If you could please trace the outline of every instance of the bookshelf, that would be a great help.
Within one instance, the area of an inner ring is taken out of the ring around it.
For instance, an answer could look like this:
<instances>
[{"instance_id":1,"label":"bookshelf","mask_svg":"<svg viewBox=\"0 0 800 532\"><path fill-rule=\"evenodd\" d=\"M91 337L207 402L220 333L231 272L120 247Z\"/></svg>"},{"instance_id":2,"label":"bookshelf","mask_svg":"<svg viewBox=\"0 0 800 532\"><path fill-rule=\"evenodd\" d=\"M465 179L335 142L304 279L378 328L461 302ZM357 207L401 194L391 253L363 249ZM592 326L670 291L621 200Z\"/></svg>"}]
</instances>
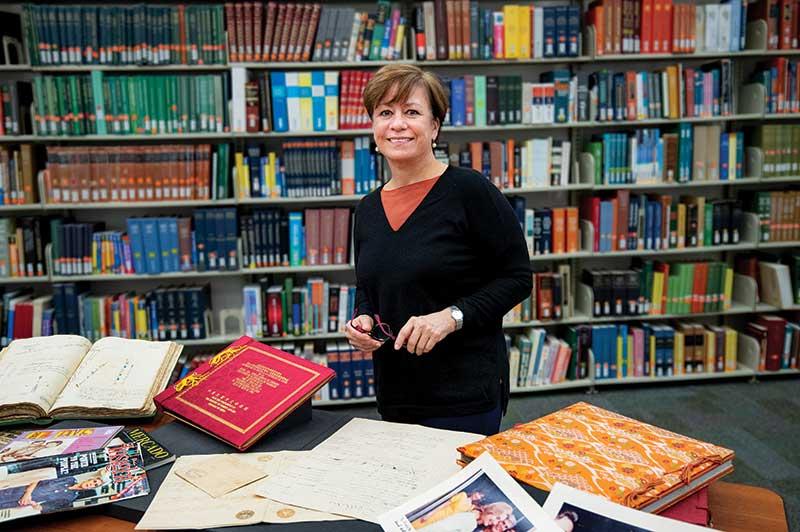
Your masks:
<instances>
[{"instance_id":1,"label":"bookshelf","mask_svg":"<svg viewBox=\"0 0 800 532\"><path fill-rule=\"evenodd\" d=\"M779 57L800 58L800 49L773 50L768 47L768 28L765 20L748 23L744 49L733 51L703 51L692 53L601 53L595 49L595 29L585 24L582 11L578 55L519 59L421 60L413 58L413 30L409 34L403 56L396 60L263 62L226 60L223 64L153 64L131 65L71 64L59 65L0 65L0 81L58 74L115 74L136 76L162 73L179 74L221 74L230 85L232 69L243 69L248 73L373 70L390 63L413 64L449 77L480 71L510 72L534 81L534 73L564 68L577 75L604 69L642 69L646 63L695 65L716 60L730 60L734 66L737 108L727 115L524 124L444 126L441 137L453 145L483 139L559 136L573 143L568 165L574 169L570 184L503 188L503 194L524 196L531 205L551 204L577 206L582 197L625 190L631 193L706 194L711 198L730 199L759 190L771 190L800 183L800 176L763 177L761 170L765 158L758 148L747 145L744 178L723 180L594 184L594 162L583 153L584 142L593 134L610 130L628 132L649 128L669 130L681 124L722 125L722 131L740 131L762 123L800 123L800 113L767 113L765 86L747 82L747 73L755 61ZM353 282L354 266L350 263L325 266L282 266L214 271L119 275L53 275L49 266L44 277L0 278L0 286L34 285L43 294L51 283L86 283L104 295L131 286L148 287L163 283L211 282L217 314L242 306L242 286L266 275L320 276L338 283ZM225 199L158 201L0 205L0 217L70 215L80 222L106 218L118 224L127 215L161 215L207 207L235 207L240 214L258 208L298 209L355 206L363 195L240 198L234 185L234 196ZM235 131L172 134L0 135L0 145L76 146L184 144L228 144L242 151L252 143L278 150L281 142L300 139L343 140L371 136L370 128L325 131L249 132ZM700 260L709 256L732 264L736 254L761 251L778 252L800 248L800 241L759 242L752 218L740 243L704 247L622 250L599 253L584 245L574 252L531 256L535 270L560 261L572 267L574 285L569 290L583 308L592 308L578 274L588 263L620 265L636 258L664 258L667 262L682 259ZM800 305L781 309L765 304L734 290L737 297L729 309L702 313L596 317L577 309L573 316L559 320L538 320L505 323L505 330L521 333L533 327L554 328L578 324L697 319L711 323L734 324L736 319L762 313L800 311ZM624 384L762 376L766 373L751 369L744 361L741 368L731 373L684 375L657 378L585 379L534 387L518 387L514 394ZM234 340L238 335L218 333L222 328L215 323L208 338L182 342L193 349L223 345ZM341 333L262 338L268 342L309 342L344 339ZM579 239L581 243L591 242L593 228L581 225ZM341 405L369 402L367 398L319 403ZM411 10L416 3L405 0L397 4ZM782 370L776 374L798 374L797 370ZM372 11L374 4L366 3L358 7ZM23 11L20 4L11 7L16 14Z\"/></svg>"}]
</instances>

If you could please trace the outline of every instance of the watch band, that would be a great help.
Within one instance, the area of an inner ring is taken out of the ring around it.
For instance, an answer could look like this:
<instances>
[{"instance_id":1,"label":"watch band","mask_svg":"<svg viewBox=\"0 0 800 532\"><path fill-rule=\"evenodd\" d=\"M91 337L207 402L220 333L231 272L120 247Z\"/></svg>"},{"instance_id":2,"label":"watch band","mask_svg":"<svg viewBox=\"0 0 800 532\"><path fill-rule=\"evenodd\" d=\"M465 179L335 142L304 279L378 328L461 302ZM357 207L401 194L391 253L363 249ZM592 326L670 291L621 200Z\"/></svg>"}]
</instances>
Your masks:
<instances>
[{"instance_id":1,"label":"watch band","mask_svg":"<svg viewBox=\"0 0 800 532\"><path fill-rule=\"evenodd\" d=\"M453 305L450 308L450 313L451 317L456 323L456 330L460 330L463 326L463 312L457 306Z\"/></svg>"}]
</instances>

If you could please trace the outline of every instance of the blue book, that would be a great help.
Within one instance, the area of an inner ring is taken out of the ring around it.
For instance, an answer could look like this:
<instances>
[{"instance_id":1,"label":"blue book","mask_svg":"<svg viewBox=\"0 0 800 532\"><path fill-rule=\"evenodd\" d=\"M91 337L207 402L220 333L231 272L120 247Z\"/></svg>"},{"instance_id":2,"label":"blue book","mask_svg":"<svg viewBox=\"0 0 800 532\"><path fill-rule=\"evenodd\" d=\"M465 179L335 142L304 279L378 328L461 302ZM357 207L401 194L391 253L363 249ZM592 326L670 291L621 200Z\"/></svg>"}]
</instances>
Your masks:
<instances>
[{"instance_id":1,"label":"blue book","mask_svg":"<svg viewBox=\"0 0 800 532\"><path fill-rule=\"evenodd\" d=\"M353 378L352 369L351 350L339 350L339 368L338 372L339 378L339 394L341 399L352 399L352 382Z\"/></svg>"},{"instance_id":2,"label":"blue book","mask_svg":"<svg viewBox=\"0 0 800 532\"><path fill-rule=\"evenodd\" d=\"M168 221L169 242L170 244L169 252L170 271L175 272L180 271L180 256L179 258L180 247L178 231L178 223L177 218L171 217L167 219Z\"/></svg>"},{"instance_id":3,"label":"blue book","mask_svg":"<svg viewBox=\"0 0 800 532\"><path fill-rule=\"evenodd\" d=\"M600 210L600 252L608 252L612 250L612 240L614 236L612 235L613 213L613 205L611 201L601 201Z\"/></svg>"},{"instance_id":4,"label":"blue book","mask_svg":"<svg viewBox=\"0 0 800 532\"><path fill-rule=\"evenodd\" d=\"M601 337L600 330L602 326L594 326L592 329L592 335L591 348L594 356L595 370L595 377L598 378L602 376L601 372L602 366L600 359L601 351Z\"/></svg>"},{"instance_id":5,"label":"blue book","mask_svg":"<svg viewBox=\"0 0 800 532\"><path fill-rule=\"evenodd\" d=\"M719 165L719 180L724 181L729 180L730 176L729 160L730 142L728 133L721 133L720 142Z\"/></svg>"},{"instance_id":6,"label":"blue book","mask_svg":"<svg viewBox=\"0 0 800 532\"><path fill-rule=\"evenodd\" d=\"M198 209L194 211L194 225L195 229L193 232L193 264L195 264L198 271L202 272L208 269L205 234L206 216L206 209Z\"/></svg>"},{"instance_id":7,"label":"blue book","mask_svg":"<svg viewBox=\"0 0 800 532\"><path fill-rule=\"evenodd\" d=\"M372 353L364 353L364 374L365 392L365 396L370 397L375 397L375 379Z\"/></svg>"},{"instance_id":8,"label":"blue book","mask_svg":"<svg viewBox=\"0 0 800 532\"><path fill-rule=\"evenodd\" d=\"M465 94L466 90L464 78L455 78L451 80L451 125L456 126L464 126L466 123L466 99Z\"/></svg>"},{"instance_id":9,"label":"blue book","mask_svg":"<svg viewBox=\"0 0 800 532\"><path fill-rule=\"evenodd\" d=\"M650 250L648 249L653 249L653 228L655 216L654 210L655 208L655 202L651 201L647 201L646 205L645 216L645 239L644 248Z\"/></svg>"},{"instance_id":10,"label":"blue book","mask_svg":"<svg viewBox=\"0 0 800 532\"><path fill-rule=\"evenodd\" d=\"M628 326L624 324L620 324L618 327L618 335L621 339L621 366L615 364L615 377L626 377L630 375L630 368L628 368L628 344L627 340L628 336Z\"/></svg>"},{"instance_id":11,"label":"blue book","mask_svg":"<svg viewBox=\"0 0 800 532\"><path fill-rule=\"evenodd\" d=\"M736 166L735 173L736 179L741 179L745 176L743 175L744 159L744 132L736 132L735 134L737 139L736 144L737 153L736 154Z\"/></svg>"},{"instance_id":12,"label":"blue book","mask_svg":"<svg viewBox=\"0 0 800 532\"><path fill-rule=\"evenodd\" d=\"M729 51L734 52L739 51L741 42L740 39L742 20L741 18L742 14L741 9L741 0L730 0L729 2L731 6L731 13L730 42Z\"/></svg>"},{"instance_id":13,"label":"blue book","mask_svg":"<svg viewBox=\"0 0 800 532\"><path fill-rule=\"evenodd\" d=\"M286 76L286 72L270 72L270 85L272 100L273 124L273 130L276 132L284 132L288 131L288 104L287 97Z\"/></svg>"},{"instance_id":14,"label":"blue book","mask_svg":"<svg viewBox=\"0 0 800 532\"><path fill-rule=\"evenodd\" d=\"M576 5L571 5L566 7L567 11L567 55L571 57L577 57L579 53L580 27L580 7Z\"/></svg>"},{"instance_id":15,"label":"blue book","mask_svg":"<svg viewBox=\"0 0 800 532\"><path fill-rule=\"evenodd\" d=\"M693 160L693 125L686 123L679 124L679 182L688 182L692 180Z\"/></svg>"},{"instance_id":16,"label":"blue book","mask_svg":"<svg viewBox=\"0 0 800 532\"><path fill-rule=\"evenodd\" d=\"M351 383L351 396L354 398L361 398L365 396L364 377L364 371L363 352L359 352L351 351L352 380Z\"/></svg>"},{"instance_id":17,"label":"blue book","mask_svg":"<svg viewBox=\"0 0 800 532\"><path fill-rule=\"evenodd\" d=\"M223 213L225 230L225 255L224 264L220 265L221 269L236 270L240 267L237 255L237 212L236 208L226 208Z\"/></svg>"},{"instance_id":18,"label":"blue book","mask_svg":"<svg viewBox=\"0 0 800 532\"><path fill-rule=\"evenodd\" d=\"M227 261L227 230L225 218L225 211L228 209L212 209L211 214L214 221L214 225L206 224L210 234L210 239L214 246L212 246L215 259L213 268L217 270L225 270Z\"/></svg>"},{"instance_id":19,"label":"blue book","mask_svg":"<svg viewBox=\"0 0 800 532\"><path fill-rule=\"evenodd\" d=\"M146 269L146 273L151 274L158 274L162 273L161 252L159 241L159 230L156 218L145 218L141 219L142 233L142 238L144 245L144 250Z\"/></svg>"},{"instance_id":20,"label":"blue book","mask_svg":"<svg viewBox=\"0 0 800 532\"><path fill-rule=\"evenodd\" d=\"M654 249L661 249L662 245L661 239L662 217L662 205L660 201L654 201L654 211L653 234L653 243Z\"/></svg>"},{"instance_id":21,"label":"blue book","mask_svg":"<svg viewBox=\"0 0 800 532\"><path fill-rule=\"evenodd\" d=\"M556 7L543 7L543 57L556 57Z\"/></svg>"},{"instance_id":22,"label":"blue book","mask_svg":"<svg viewBox=\"0 0 800 532\"><path fill-rule=\"evenodd\" d=\"M158 236L158 243L160 254L161 272L169 272L173 271L171 268L172 264L170 259L171 251L171 240L169 224L169 218L157 218Z\"/></svg>"},{"instance_id":23,"label":"blue book","mask_svg":"<svg viewBox=\"0 0 800 532\"><path fill-rule=\"evenodd\" d=\"M339 375L340 371L338 347L334 344L330 344L326 351L327 365L335 374L333 378L328 384L329 392L329 396L331 400L337 400L341 398L340 392Z\"/></svg>"},{"instance_id":24,"label":"blue book","mask_svg":"<svg viewBox=\"0 0 800 532\"><path fill-rule=\"evenodd\" d=\"M289 212L289 259L290 266L298 266L302 265L303 245L303 223L302 212L295 212Z\"/></svg>"},{"instance_id":25,"label":"blue book","mask_svg":"<svg viewBox=\"0 0 800 532\"><path fill-rule=\"evenodd\" d=\"M673 328L669 326L665 326L665 360L666 372L668 376L672 376L674 372L673 370L674 366L674 360L675 332Z\"/></svg>"},{"instance_id":26,"label":"blue book","mask_svg":"<svg viewBox=\"0 0 800 532\"><path fill-rule=\"evenodd\" d=\"M311 77L312 91L311 95L312 107L312 121L314 131L326 131L326 125L325 98L326 96L325 71L311 71Z\"/></svg>"},{"instance_id":27,"label":"blue book","mask_svg":"<svg viewBox=\"0 0 800 532\"><path fill-rule=\"evenodd\" d=\"M492 10L488 8L481 8L482 22L481 26L482 34L483 35L480 42L483 43L481 47L482 49L482 59L487 60L493 59L492 55L493 51L493 19Z\"/></svg>"},{"instance_id":28,"label":"blue book","mask_svg":"<svg viewBox=\"0 0 800 532\"><path fill-rule=\"evenodd\" d=\"M568 25L568 11L567 6L555 6L555 25L556 47L556 56L563 57L568 55L567 41Z\"/></svg>"}]
</instances>

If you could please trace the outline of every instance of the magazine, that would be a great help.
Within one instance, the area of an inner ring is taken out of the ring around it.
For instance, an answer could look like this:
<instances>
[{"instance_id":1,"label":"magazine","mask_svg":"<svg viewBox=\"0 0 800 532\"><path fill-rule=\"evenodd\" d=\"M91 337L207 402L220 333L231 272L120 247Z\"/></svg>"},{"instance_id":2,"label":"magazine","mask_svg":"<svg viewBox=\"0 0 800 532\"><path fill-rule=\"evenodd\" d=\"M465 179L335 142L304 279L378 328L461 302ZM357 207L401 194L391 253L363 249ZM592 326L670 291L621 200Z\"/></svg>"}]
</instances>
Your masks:
<instances>
[{"instance_id":1,"label":"magazine","mask_svg":"<svg viewBox=\"0 0 800 532\"><path fill-rule=\"evenodd\" d=\"M108 445L117 445L125 443L138 443L144 460L144 469L147 471L175 461L176 455L145 431L139 428L126 428L117 435Z\"/></svg>"},{"instance_id":2,"label":"magazine","mask_svg":"<svg viewBox=\"0 0 800 532\"><path fill-rule=\"evenodd\" d=\"M378 521L385 532L409 532L417 530L428 532L529 532L563 532L543 510L494 459L489 453L484 453L458 473L396 508L379 516Z\"/></svg>"},{"instance_id":3,"label":"magazine","mask_svg":"<svg viewBox=\"0 0 800 532\"><path fill-rule=\"evenodd\" d=\"M712 530L705 527L687 523L632 509L612 502L602 497L578 490L557 482L545 502L544 511L555 520L560 530L567 532L589 531L600 532L698 532Z\"/></svg>"},{"instance_id":4,"label":"magazine","mask_svg":"<svg viewBox=\"0 0 800 532\"><path fill-rule=\"evenodd\" d=\"M97 426L93 427L50 429L26 431L21 433L9 443L0 449L0 463L5 463L96 449L104 447L124 427L120 426Z\"/></svg>"},{"instance_id":5,"label":"magazine","mask_svg":"<svg viewBox=\"0 0 800 532\"><path fill-rule=\"evenodd\" d=\"M0 465L0 523L38 514L46 514L109 503L149 494L149 486L138 444L127 444L105 448L15 462Z\"/></svg>"}]
</instances>

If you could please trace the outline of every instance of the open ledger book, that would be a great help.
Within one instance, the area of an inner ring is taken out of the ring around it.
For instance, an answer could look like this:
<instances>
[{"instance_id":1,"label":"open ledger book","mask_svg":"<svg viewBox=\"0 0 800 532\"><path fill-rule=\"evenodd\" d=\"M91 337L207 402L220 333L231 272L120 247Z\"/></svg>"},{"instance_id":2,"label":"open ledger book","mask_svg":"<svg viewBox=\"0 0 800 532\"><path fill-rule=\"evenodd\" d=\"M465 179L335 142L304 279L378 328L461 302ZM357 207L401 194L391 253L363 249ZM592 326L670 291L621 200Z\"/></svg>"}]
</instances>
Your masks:
<instances>
[{"instance_id":1,"label":"open ledger book","mask_svg":"<svg viewBox=\"0 0 800 532\"><path fill-rule=\"evenodd\" d=\"M156 413L153 397L165 388L183 346L172 342L156 342L107 337L92 343L83 337L71 335L54 336L15 340L0 353L0 423L45 420L49 418L112 418L145 417Z\"/></svg>"}]
</instances>

